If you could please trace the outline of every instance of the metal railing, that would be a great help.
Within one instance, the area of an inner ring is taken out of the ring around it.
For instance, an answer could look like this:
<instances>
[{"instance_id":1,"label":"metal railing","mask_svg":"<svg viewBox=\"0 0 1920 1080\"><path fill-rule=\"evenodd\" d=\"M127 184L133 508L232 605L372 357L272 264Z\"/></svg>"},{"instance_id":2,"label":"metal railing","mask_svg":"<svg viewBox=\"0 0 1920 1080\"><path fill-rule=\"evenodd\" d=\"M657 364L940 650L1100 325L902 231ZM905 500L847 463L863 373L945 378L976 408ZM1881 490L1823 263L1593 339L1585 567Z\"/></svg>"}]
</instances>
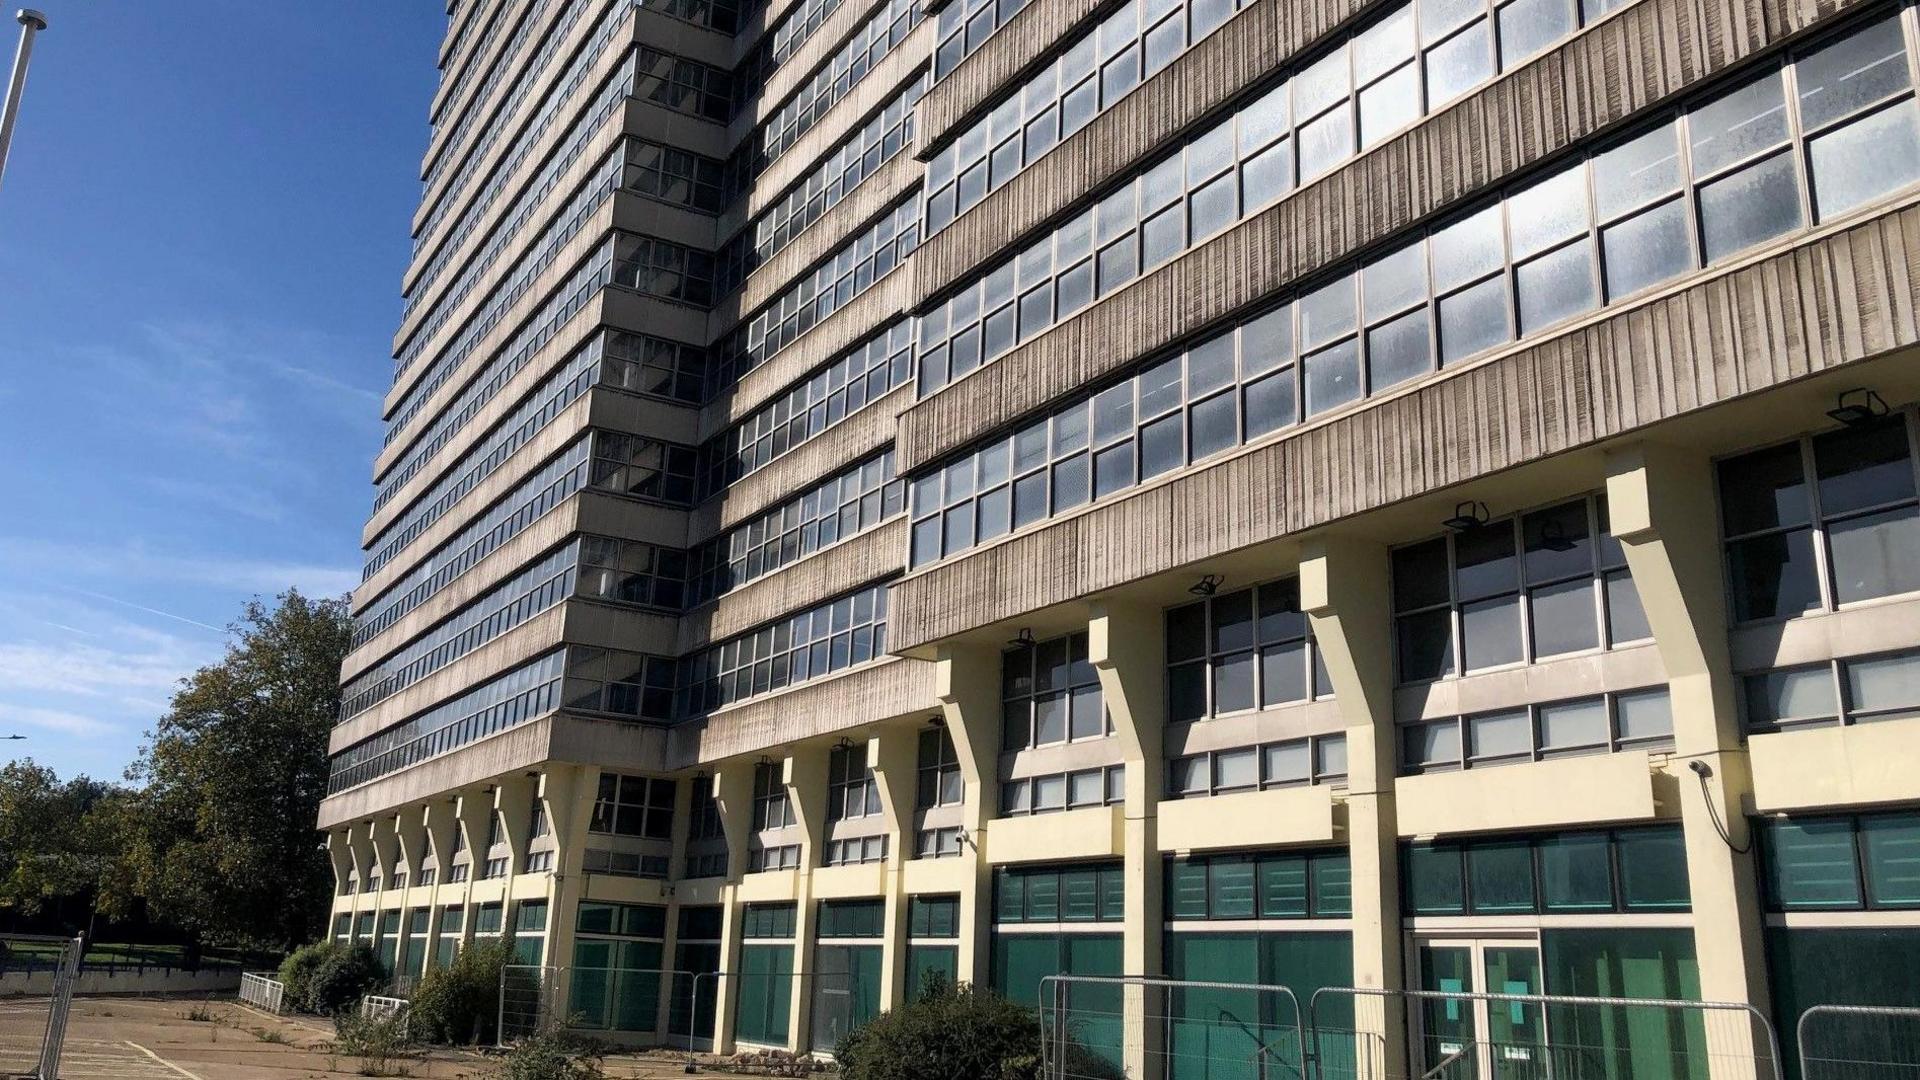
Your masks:
<instances>
[{"instance_id":1,"label":"metal railing","mask_svg":"<svg viewBox=\"0 0 1920 1080\"><path fill-rule=\"evenodd\" d=\"M268 972L262 973L248 972L242 974L238 997L240 1001L276 1015L284 1011L286 986L274 977L275 973Z\"/></svg>"},{"instance_id":2,"label":"metal railing","mask_svg":"<svg viewBox=\"0 0 1920 1080\"><path fill-rule=\"evenodd\" d=\"M1306 1074L1306 1032L1299 1000L1288 986L1154 978L1056 975L1043 978L1040 985L1043 1076L1056 1080L1115 1080L1136 1067L1169 1080L1302 1080Z\"/></svg>"},{"instance_id":3,"label":"metal railing","mask_svg":"<svg viewBox=\"0 0 1920 1080\"><path fill-rule=\"evenodd\" d=\"M34 995L9 998L0 1003L0 1074L52 1078L58 1076L74 989L85 947L84 939L21 935L0 935L0 956L30 955L37 959L26 974L47 974L46 996Z\"/></svg>"},{"instance_id":4,"label":"metal railing","mask_svg":"<svg viewBox=\"0 0 1920 1080\"><path fill-rule=\"evenodd\" d=\"M1920 1007L1816 1005L1802 1013L1795 1026L1799 1080L1920 1080ZM1920 998L1920 973L1913 973L1915 998Z\"/></svg>"},{"instance_id":5,"label":"metal railing","mask_svg":"<svg viewBox=\"0 0 1920 1080\"><path fill-rule=\"evenodd\" d=\"M381 995L368 995L362 998L359 1012L362 1017L373 1020L386 1021L405 1018L410 1008L410 1003L404 998Z\"/></svg>"},{"instance_id":6,"label":"metal railing","mask_svg":"<svg viewBox=\"0 0 1920 1080\"><path fill-rule=\"evenodd\" d=\"M1313 1080L1478 1080L1490 1074L1504 1080L1580 1080L1589 1077L1667 1080L1785 1080L1775 1029L1762 1011L1747 1003L1668 999L1327 987L1316 990L1309 1000L1307 1025ZM1408 1031L1404 1063L1389 1052L1386 1031Z\"/></svg>"}]
</instances>

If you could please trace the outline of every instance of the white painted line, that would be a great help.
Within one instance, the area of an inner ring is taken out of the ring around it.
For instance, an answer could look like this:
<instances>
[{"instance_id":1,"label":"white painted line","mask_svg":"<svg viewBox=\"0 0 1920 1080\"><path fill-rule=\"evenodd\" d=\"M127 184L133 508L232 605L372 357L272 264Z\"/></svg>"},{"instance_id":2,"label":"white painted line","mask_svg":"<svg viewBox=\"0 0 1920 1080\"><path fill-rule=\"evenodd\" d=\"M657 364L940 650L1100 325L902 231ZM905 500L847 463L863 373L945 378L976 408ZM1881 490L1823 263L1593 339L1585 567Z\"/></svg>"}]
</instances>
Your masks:
<instances>
[{"instance_id":1,"label":"white painted line","mask_svg":"<svg viewBox=\"0 0 1920 1080\"><path fill-rule=\"evenodd\" d=\"M163 1058L149 1049L128 1039L126 1044L146 1055L154 1061L163 1065L189 1080L204 1080L200 1076Z\"/></svg>"}]
</instances>

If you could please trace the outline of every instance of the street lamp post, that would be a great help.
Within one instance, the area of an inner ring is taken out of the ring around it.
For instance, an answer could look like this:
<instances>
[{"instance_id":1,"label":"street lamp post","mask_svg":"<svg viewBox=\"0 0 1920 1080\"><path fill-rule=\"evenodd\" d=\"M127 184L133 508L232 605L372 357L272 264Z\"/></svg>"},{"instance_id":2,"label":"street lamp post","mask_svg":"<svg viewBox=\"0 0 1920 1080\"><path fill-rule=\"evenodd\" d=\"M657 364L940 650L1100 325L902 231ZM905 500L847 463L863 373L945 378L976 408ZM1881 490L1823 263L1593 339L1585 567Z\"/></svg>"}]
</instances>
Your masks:
<instances>
[{"instance_id":1,"label":"street lamp post","mask_svg":"<svg viewBox=\"0 0 1920 1080\"><path fill-rule=\"evenodd\" d=\"M28 68L33 41L37 32L47 28L47 20L43 14L33 9L20 9L15 16L22 27L20 39L4 103L0 108L0 177L3 175Z\"/></svg>"}]
</instances>

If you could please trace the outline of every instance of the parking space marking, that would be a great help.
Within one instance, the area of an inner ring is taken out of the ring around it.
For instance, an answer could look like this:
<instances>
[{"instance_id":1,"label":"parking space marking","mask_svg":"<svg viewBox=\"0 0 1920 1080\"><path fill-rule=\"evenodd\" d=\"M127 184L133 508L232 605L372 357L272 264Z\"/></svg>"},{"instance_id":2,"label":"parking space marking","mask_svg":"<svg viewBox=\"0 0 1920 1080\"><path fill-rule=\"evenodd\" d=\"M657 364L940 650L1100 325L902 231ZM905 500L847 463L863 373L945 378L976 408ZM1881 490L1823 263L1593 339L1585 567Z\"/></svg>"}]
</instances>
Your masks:
<instances>
[{"instance_id":1,"label":"parking space marking","mask_svg":"<svg viewBox=\"0 0 1920 1080\"><path fill-rule=\"evenodd\" d=\"M172 1070L180 1076L185 1077L189 1080L202 1080L202 1078L190 1071L164 1059L153 1051L131 1040L127 1040L126 1044L140 1051L148 1057Z\"/></svg>"}]
</instances>

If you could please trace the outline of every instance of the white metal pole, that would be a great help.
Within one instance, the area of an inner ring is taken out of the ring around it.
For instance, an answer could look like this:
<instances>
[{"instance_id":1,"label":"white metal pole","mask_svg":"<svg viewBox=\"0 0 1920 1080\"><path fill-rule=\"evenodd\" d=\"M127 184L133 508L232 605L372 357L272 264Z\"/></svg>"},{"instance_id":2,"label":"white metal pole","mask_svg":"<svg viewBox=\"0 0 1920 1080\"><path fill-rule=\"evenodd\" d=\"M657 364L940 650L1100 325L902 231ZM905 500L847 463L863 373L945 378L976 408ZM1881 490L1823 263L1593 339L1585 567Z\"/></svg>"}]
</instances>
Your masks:
<instances>
[{"instance_id":1,"label":"white metal pole","mask_svg":"<svg viewBox=\"0 0 1920 1080\"><path fill-rule=\"evenodd\" d=\"M0 108L0 178L3 175L28 68L33 41L37 32L47 28L47 20L43 14L33 9L20 9L15 18L23 26L4 103Z\"/></svg>"}]
</instances>

